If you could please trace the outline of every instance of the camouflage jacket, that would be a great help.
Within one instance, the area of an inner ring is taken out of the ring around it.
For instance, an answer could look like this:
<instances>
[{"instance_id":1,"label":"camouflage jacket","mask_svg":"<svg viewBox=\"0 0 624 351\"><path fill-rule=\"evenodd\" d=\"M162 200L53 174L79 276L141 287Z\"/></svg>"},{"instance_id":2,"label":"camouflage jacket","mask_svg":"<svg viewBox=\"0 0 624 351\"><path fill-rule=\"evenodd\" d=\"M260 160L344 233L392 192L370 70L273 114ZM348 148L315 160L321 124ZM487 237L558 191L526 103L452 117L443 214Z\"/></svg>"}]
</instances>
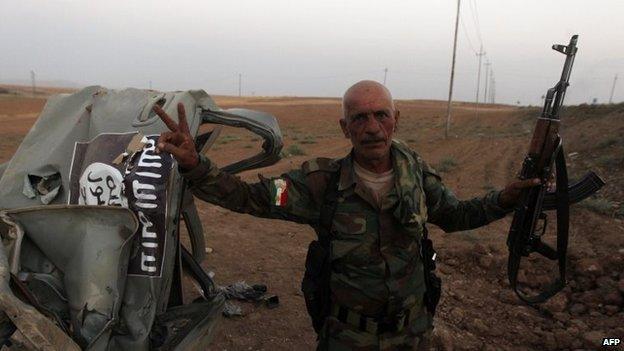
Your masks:
<instances>
[{"instance_id":1,"label":"camouflage jacket","mask_svg":"<svg viewBox=\"0 0 624 351\"><path fill-rule=\"evenodd\" d=\"M444 186L439 175L403 143L394 141L391 150L396 184L379 207L367 189L358 183L354 173L351 154L340 160L320 158L305 162L300 168L271 179L261 177L258 183L249 184L234 176L222 172L209 160L202 156L199 166L184 174L194 195L204 200L235 211L261 217L284 219L318 227L320 210L326 186L332 173L340 172L338 184L338 201L332 224L331 254L332 258L331 291L334 302L365 315L391 314L423 303L425 287L423 267L420 256L420 240L425 222L433 223L447 232L476 228L504 216L508 211L498 206L499 192L493 191L483 197L465 201L458 200L450 190ZM423 330L427 322L423 316Z\"/></svg>"}]
</instances>

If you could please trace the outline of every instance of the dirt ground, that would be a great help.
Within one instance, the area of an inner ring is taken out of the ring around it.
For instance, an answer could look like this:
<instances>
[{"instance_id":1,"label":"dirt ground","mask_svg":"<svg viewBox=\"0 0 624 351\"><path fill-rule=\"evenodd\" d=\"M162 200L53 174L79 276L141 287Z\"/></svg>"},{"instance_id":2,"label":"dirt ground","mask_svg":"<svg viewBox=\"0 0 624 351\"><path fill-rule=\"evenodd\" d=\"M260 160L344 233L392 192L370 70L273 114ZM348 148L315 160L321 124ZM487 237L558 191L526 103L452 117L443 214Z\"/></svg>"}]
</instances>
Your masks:
<instances>
[{"instance_id":1,"label":"dirt ground","mask_svg":"<svg viewBox=\"0 0 624 351\"><path fill-rule=\"evenodd\" d=\"M435 346L445 350L472 350L597 349L603 338L624 338L624 225L623 220L624 104L605 109L582 106L569 109L564 117L563 135L573 177L591 168L597 172L608 184L590 205L574 205L572 211L568 272L569 285L540 309L524 306L510 290L506 275L507 250L505 241L510 222L509 217L477 230L446 234L432 225L431 234L438 253L438 271L443 280L443 293L436 320ZM270 293L279 295L280 305L276 310L242 302L244 316L223 320L211 350L313 350L315 336L308 319L300 287L307 245L315 236L307 226L276 220L260 219L236 213L197 201L210 252L204 266L215 273L216 283L226 285L240 280L266 284ZM504 186L518 171L529 141L536 110L499 105L479 106L462 103L454 104L452 130L448 139L444 138L445 102L414 100L397 102L401 114L397 137L407 142L426 160L441 171L445 183L461 198L470 198ZM273 177L298 166L311 157L339 157L349 152L349 143L339 132L340 100L324 98L248 98L214 97L221 107L243 107L265 111L277 116L284 136L286 157L273 166L240 174L246 181L255 181L258 173ZM14 94L0 94L0 164L9 159L45 104L45 96L30 97L24 90ZM254 153L262 142L245 131L226 128L209 154L220 166ZM533 259L522 275L543 283L545 275L538 270L545 262Z\"/></svg>"}]
</instances>

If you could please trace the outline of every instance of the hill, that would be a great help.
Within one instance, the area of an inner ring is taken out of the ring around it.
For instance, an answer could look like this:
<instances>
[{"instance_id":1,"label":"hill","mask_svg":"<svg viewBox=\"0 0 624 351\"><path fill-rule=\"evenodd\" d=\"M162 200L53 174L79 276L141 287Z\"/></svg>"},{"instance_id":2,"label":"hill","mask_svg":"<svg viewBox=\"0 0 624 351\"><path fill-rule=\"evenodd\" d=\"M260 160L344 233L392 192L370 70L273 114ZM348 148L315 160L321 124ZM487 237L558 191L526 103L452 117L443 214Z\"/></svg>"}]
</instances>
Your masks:
<instances>
[{"instance_id":1,"label":"hill","mask_svg":"<svg viewBox=\"0 0 624 351\"><path fill-rule=\"evenodd\" d=\"M624 227L622 219L624 148L624 104L591 106L585 105L567 107L564 112L562 134L573 178L592 168L608 183L592 201L573 207L572 214L568 287L543 307L536 309L525 306L512 294L506 279L506 235L511 220L507 218L477 230L447 234L433 227L431 233L439 255L439 272L443 279L443 294L436 321L436 342L441 349L467 350L480 349L490 350L571 349L591 346L599 336L624 336L623 302L624 284ZM224 320L213 349L244 350L298 350L313 349L314 339L299 287L307 245L315 236L310 228L296 224L241 215L201 202L198 208L206 231L206 240L211 249L206 265L207 269L216 273L216 282L224 285L240 280L267 284L271 292L280 295L281 306L271 311L259 306L243 305L244 318ZM474 104L458 103L454 107L451 137L444 139L446 103L438 101L397 101L401 114L397 136L407 142L442 173L444 182L461 198L469 198L503 186L517 175L530 139L532 127L539 110L500 105L481 105L477 111ZM272 167L243 173L243 179L254 181L258 172L271 177L296 167L308 158L321 156L338 157L349 151L349 141L341 135L338 124L341 115L339 99L315 98L249 98L215 97L221 107L242 107L266 111L278 117L285 141L284 159ZM28 97L27 90L14 94L0 94L0 163L8 160L44 105L45 96ZM261 142L257 137L233 128L226 128L209 155L220 165L253 153ZM543 282L545 274L528 268L524 274Z\"/></svg>"}]
</instances>

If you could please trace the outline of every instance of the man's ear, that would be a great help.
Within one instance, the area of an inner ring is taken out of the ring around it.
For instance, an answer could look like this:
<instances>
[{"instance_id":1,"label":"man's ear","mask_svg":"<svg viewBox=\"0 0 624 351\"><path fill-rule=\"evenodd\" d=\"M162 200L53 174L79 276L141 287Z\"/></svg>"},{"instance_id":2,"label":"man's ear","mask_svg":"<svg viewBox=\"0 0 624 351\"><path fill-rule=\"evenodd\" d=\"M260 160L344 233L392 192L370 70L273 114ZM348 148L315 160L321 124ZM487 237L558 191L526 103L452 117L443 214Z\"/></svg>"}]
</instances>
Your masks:
<instances>
[{"instance_id":1,"label":"man's ear","mask_svg":"<svg viewBox=\"0 0 624 351\"><path fill-rule=\"evenodd\" d=\"M345 118L342 118L339 120L340 124L340 125L344 135L345 135L345 138L350 138L350 134L347 127L347 122Z\"/></svg>"}]
</instances>

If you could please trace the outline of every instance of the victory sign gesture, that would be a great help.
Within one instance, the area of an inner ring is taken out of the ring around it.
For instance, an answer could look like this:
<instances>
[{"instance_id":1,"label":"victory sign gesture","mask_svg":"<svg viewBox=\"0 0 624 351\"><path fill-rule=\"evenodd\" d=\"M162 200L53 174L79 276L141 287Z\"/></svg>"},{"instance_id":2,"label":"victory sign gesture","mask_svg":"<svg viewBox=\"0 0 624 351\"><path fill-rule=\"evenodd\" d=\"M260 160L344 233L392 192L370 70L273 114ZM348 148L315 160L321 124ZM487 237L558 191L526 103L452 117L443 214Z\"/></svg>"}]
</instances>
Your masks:
<instances>
[{"instance_id":1,"label":"victory sign gesture","mask_svg":"<svg viewBox=\"0 0 624 351\"><path fill-rule=\"evenodd\" d=\"M195 148L195 144L192 136L190 132L186 117L184 105L182 103L178 103L177 107L179 124L174 121L160 106L155 105L152 110L159 116L169 129L168 131L161 133L157 143L157 152L165 151L171 153L182 170L190 170L196 167L199 163L199 156Z\"/></svg>"}]
</instances>

